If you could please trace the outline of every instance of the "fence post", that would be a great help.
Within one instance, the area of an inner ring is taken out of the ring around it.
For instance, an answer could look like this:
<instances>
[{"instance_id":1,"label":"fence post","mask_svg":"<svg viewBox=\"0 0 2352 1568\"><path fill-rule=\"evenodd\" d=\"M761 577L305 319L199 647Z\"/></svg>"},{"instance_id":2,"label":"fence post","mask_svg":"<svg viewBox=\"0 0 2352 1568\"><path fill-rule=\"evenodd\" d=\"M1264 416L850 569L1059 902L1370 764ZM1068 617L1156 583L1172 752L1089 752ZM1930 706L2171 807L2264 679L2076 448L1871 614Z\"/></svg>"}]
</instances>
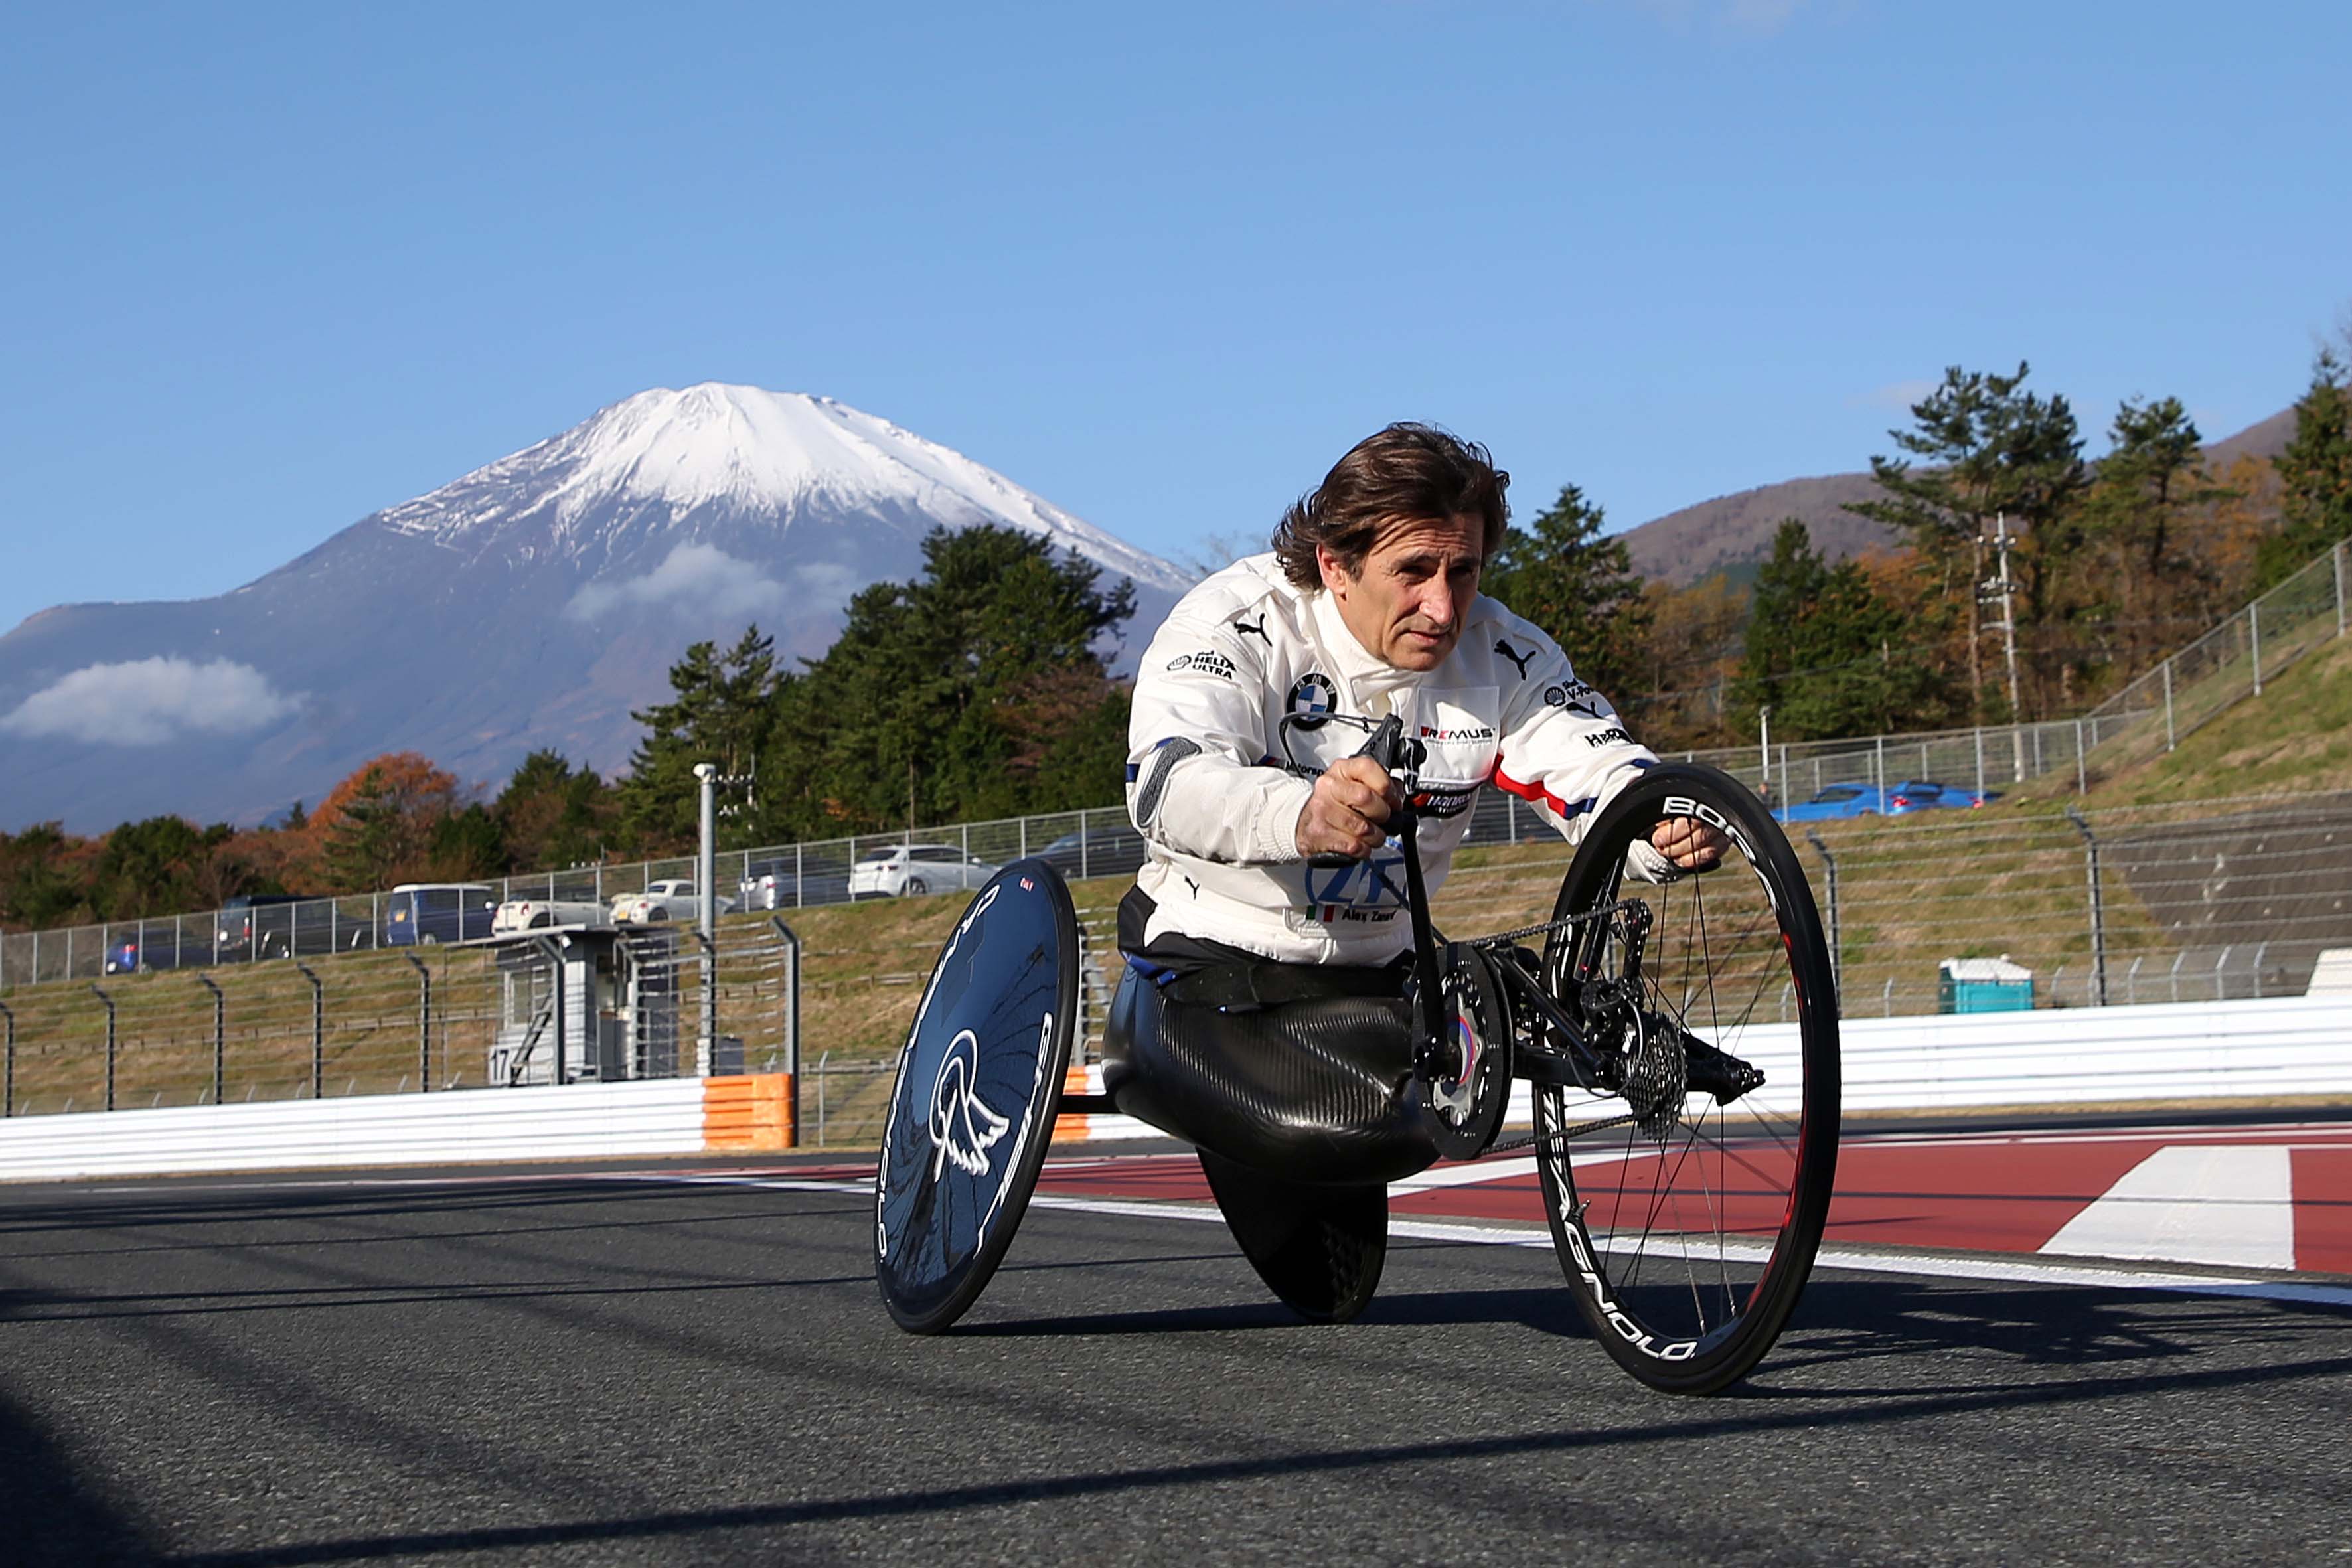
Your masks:
<instances>
[{"instance_id":1,"label":"fence post","mask_svg":"<svg viewBox=\"0 0 2352 1568\"><path fill-rule=\"evenodd\" d=\"M786 1146L795 1148L800 1145L801 1058L801 941L781 917L772 917L772 923L784 946L784 980L786 991L783 1022L786 1071L790 1081L791 1120Z\"/></svg>"},{"instance_id":2,"label":"fence post","mask_svg":"<svg viewBox=\"0 0 2352 1568\"><path fill-rule=\"evenodd\" d=\"M2225 968L2228 957L2234 949L2234 944L2223 946L2214 968L2215 1000L2226 1000Z\"/></svg>"},{"instance_id":3,"label":"fence post","mask_svg":"<svg viewBox=\"0 0 2352 1568\"><path fill-rule=\"evenodd\" d=\"M800 908L803 904L803 880L804 859L804 845L794 844L794 908Z\"/></svg>"},{"instance_id":4,"label":"fence post","mask_svg":"<svg viewBox=\"0 0 2352 1568\"><path fill-rule=\"evenodd\" d=\"M2078 767L2078 794L2087 795L2087 761L2084 747L2083 721L2078 717L2074 721L2075 740Z\"/></svg>"},{"instance_id":5,"label":"fence post","mask_svg":"<svg viewBox=\"0 0 2352 1568\"><path fill-rule=\"evenodd\" d=\"M115 1109L116 1090L117 1048L116 1006L110 996L94 982L89 987L105 1006L107 1018L105 1038L105 1110L110 1111Z\"/></svg>"},{"instance_id":6,"label":"fence post","mask_svg":"<svg viewBox=\"0 0 2352 1568\"><path fill-rule=\"evenodd\" d=\"M2177 742L2175 730L2173 658L2168 658L2162 665L2168 753L2174 750Z\"/></svg>"},{"instance_id":7,"label":"fence post","mask_svg":"<svg viewBox=\"0 0 2352 1568\"><path fill-rule=\"evenodd\" d=\"M1078 826L1080 869L1081 880L1090 875L1089 866L1090 858L1086 810L1081 809L1078 814Z\"/></svg>"},{"instance_id":8,"label":"fence post","mask_svg":"<svg viewBox=\"0 0 2352 1568\"><path fill-rule=\"evenodd\" d=\"M417 973L420 987L419 1008L419 1063L420 1092L430 1092L431 979L429 969L413 952L404 951L403 955Z\"/></svg>"},{"instance_id":9,"label":"fence post","mask_svg":"<svg viewBox=\"0 0 2352 1568\"><path fill-rule=\"evenodd\" d=\"M817 1101L817 1147L824 1147L826 1133L826 1097L827 1066L830 1052L829 1048L821 1054L816 1074Z\"/></svg>"},{"instance_id":10,"label":"fence post","mask_svg":"<svg viewBox=\"0 0 2352 1568\"><path fill-rule=\"evenodd\" d=\"M718 1041L717 1016L717 968L715 942L710 936L697 931L694 934L701 952L699 992L700 1040L698 1051L698 1077L712 1076L716 1058ZM561 981L559 970L558 998L562 998ZM559 1054L562 1037L559 1031Z\"/></svg>"},{"instance_id":11,"label":"fence post","mask_svg":"<svg viewBox=\"0 0 2352 1568\"><path fill-rule=\"evenodd\" d=\"M0 1003L0 1021L5 1021L5 1079L0 1079L0 1116L14 1117L14 1070L16 1059L16 1028L14 1012L4 1003Z\"/></svg>"},{"instance_id":12,"label":"fence post","mask_svg":"<svg viewBox=\"0 0 2352 1568\"><path fill-rule=\"evenodd\" d=\"M1833 997L1842 1014L1842 952L1840 937L1840 905L1837 865L1833 856L1816 830L1807 827L1805 837L1823 860L1826 871L1826 890L1828 904L1828 933L1830 954L1832 960Z\"/></svg>"},{"instance_id":13,"label":"fence post","mask_svg":"<svg viewBox=\"0 0 2352 1568\"><path fill-rule=\"evenodd\" d=\"M200 973L194 977L211 993L213 1010L213 1046L214 1049L213 1103L216 1106L222 1103L225 1096L225 997L222 989L206 974Z\"/></svg>"},{"instance_id":14,"label":"fence post","mask_svg":"<svg viewBox=\"0 0 2352 1568\"><path fill-rule=\"evenodd\" d=\"M312 1024L312 1096L314 1100L323 1098L323 986L319 978L308 965L297 962L295 966L310 984L313 994Z\"/></svg>"},{"instance_id":15,"label":"fence post","mask_svg":"<svg viewBox=\"0 0 2352 1568\"><path fill-rule=\"evenodd\" d=\"M1885 739L1884 734L1874 737L1874 784L1883 794L1885 787Z\"/></svg>"},{"instance_id":16,"label":"fence post","mask_svg":"<svg viewBox=\"0 0 2352 1568\"><path fill-rule=\"evenodd\" d=\"M2084 840L2092 940L2095 1005L2108 1005L2099 844L2089 824L2079 810L2069 805L2064 814Z\"/></svg>"},{"instance_id":17,"label":"fence post","mask_svg":"<svg viewBox=\"0 0 2352 1568\"><path fill-rule=\"evenodd\" d=\"M2261 644L2259 620L2259 600L2248 605L2251 655L2252 670L2252 694L2258 697L2263 694Z\"/></svg>"},{"instance_id":18,"label":"fence post","mask_svg":"<svg viewBox=\"0 0 2352 1568\"><path fill-rule=\"evenodd\" d=\"M1982 728L1979 723L1974 730L1975 773L1975 793L1981 798L1984 793L1984 754Z\"/></svg>"},{"instance_id":19,"label":"fence post","mask_svg":"<svg viewBox=\"0 0 2352 1568\"><path fill-rule=\"evenodd\" d=\"M2347 542L2338 542L2332 552L2336 618L2336 636L2343 636L2347 628L2347 605L2345 586Z\"/></svg>"}]
</instances>

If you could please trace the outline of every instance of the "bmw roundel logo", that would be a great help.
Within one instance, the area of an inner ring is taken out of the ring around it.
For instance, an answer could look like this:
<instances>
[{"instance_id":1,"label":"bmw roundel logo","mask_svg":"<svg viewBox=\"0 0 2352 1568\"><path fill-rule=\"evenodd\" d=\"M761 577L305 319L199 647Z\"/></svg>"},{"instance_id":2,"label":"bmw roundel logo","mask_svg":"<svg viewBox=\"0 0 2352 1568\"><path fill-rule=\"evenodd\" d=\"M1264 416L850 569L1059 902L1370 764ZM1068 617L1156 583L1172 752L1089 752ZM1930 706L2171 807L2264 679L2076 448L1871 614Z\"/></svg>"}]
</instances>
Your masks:
<instances>
[{"instance_id":1,"label":"bmw roundel logo","mask_svg":"<svg viewBox=\"0 0 2352 1568\"><path fill-rule=\"evenodd\" d=\"M1318 672L1311 672L1301 677L1290 689L1286 702L1288 711L1298 718L1318 721L1328 717L1338 706L1336 685L1331 679Z\"/></svg>"}]
</instances>

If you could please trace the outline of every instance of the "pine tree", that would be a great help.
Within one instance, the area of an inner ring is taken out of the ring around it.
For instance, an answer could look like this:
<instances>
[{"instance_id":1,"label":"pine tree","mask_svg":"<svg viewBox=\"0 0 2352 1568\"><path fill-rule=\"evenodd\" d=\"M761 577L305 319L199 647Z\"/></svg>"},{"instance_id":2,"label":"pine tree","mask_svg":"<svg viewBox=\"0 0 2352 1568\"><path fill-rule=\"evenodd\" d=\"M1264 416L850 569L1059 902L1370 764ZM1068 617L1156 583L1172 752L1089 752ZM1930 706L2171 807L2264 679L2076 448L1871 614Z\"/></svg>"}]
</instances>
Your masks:
<instances>
[{"instance_id":1,"label":"pine tree","mask_svg":"<svg viewBox=\"0 0 2352 1568\"><path fill-rule=\"evenodd\" d=\"M128 919L175 912L192 906L194 874L204 856L231 835L226 826L202 831L175 815L123 824L106 836L96 863L94 903L113 919Z\"/></svg>"},{"instance_id":2,"label":"pine tree","mask_svg":"<svg viewBox=\"0 0 2352 1568\"><path fill-rule=\"evenodd\" d=\"M1811 545L1808 528L1800 519L1789 518L1776 530L1772 552L1759 574L1752 599L1745 647L1728 707L1753 733L1761 710L1769 707L1781 721L1781 733L1787 735L1789 678L1802 667L1803 643L1800 626L1820 596L1829 574L1821 557Z\"/></svg>"},{"instance_id":3,"label":"pine tree","mask_svg":"<svg viewBox=\"0 0 2352 1568\"><path fill-rule=\"evenodd\" d=\"M2078 426L2066 399L2022 391L2031 368L2021 361L2014 375L1993 375L1949 367L1940 386L1911 408L1916 428L1888 432L1906 458L1872 457L1871 470L1885 499L1846 505L1848 510L1902 530L1938 580L1940 597L1966 610L1969 687L1972 710L1985 712L1985 667L1979 586L1987 579L1994 520L2006 517L2013 539L2012 561L2024 576L2020 624L2034 627L2047 617L2053 590L2084 542L2075 506L2089 481Z\"/></svg>"},{"instance_id":4,"label":"pine tree","mask_svg":"<svg viewBox=\"0 0 2352 1568\"><path fill-rule=\"evenodd\" d=\"M1133 613L1132 584L1103 590L1098 567L1074 554L1057 557L1046 541L1009 528L936 530L923 541L924 573L911 582L874 584L855 596L841 637L824 657L778 685L771 749L762 760L759 820L772 833L807 835L892 828L1115 799L1124 739L1109 750L1110 706L1125 700L1107 674L1100 649Z\"/></svg>"},{"instance_id":5,"label":"pine tree","mask_svg":"<svg viewBox=\"0 0 2352 1568\"><path fill-rule=\"evenodd\" d=\"M2137 673L2155 651L2179 640L2173 614L2203 573L2202 564L2187 550L2189 518L2194 511L2236 494L2230 487L2213 482L2203 463L2200 434L2178 397L2150 401L2127 399L2120 405L2112 426L2112 450L2099 461L2083 508L2086 529L2108 565L2106 572L2084 574L2073 608L2107 628L2102 639L2127 675Z\"/></svg>"},{"instance_id":6,"label":"pine tree","mask_svg":"<svg viewBox=\"0 0 2352 1568\"><path fill-rule=\"evenodd\" d=\"M1755 734L1761 708L1771 706L1771 734L1788 740L1871 734L1944 721L1949 706L1941 678L1921 648L1901 609L1880 594L1861 563L1849 560L1831 568L1812 548L1805 523L1790 518L1776 531L1773 552L1759 575L1748 634L1731 707Z\"/></svg>"},{"instance_id":7,"label":"pine tree","mask_svg":"<svg viewBox=\"0 0 2352 1568\"><path fill-rule=\"evenodd\" d=\"M2352 537L2352 387L2348 387L2346 363L2331 346L2323 346L2316 356L2310 386L2295 405L2295 434L2273 461L2282 487L2282 531L2263 543L2259 555L2259 580L2264 588L2284 578L2337 542Z\"/></svg>"},{"instance_id":8,"label":"pine tree","mask_svg":"<svg viewBox=\"0 0 2352 1568\"><path fill-rule=\"evenodd\" d=\"M1480 589L1557 640L1580 677L1622 706L1633 707L1642 690L1642 653L1654 614L1623 540L1601 537L1605 511L1573 484L1563 485L1557 500L1524 529L1508 533L1483 568Z\"/></svg>"},{"instance_id":9,"label":"pine tree","mask_svg":"<svg viewBox=\"0 0 2352 1568\"><path fill-rule=\"evenodd\" d=\"M544 748L527 756L489 808L497 826L505 868L520 870L579 865L600 858L613 809L613 794L592 768L574 768L559 752Z\"/></svg>"},{"instance_id":10,"label":"pine tree","mask_svg":"<svg viewBox=\"0 0 2352 1568\"><path fill-rule=\"evenodd\" d=\"M698 785L691 772L697 763L710 763L727 777L749 777L767 744L776 716L777 675L772 641L753 625L722 655L711 641L695 642L669 672L674 700L633 712L632 717L647 728L615 793L620 831L641 850L655 852L689 847L698 836Z\"/></svg>"}]
</instances>

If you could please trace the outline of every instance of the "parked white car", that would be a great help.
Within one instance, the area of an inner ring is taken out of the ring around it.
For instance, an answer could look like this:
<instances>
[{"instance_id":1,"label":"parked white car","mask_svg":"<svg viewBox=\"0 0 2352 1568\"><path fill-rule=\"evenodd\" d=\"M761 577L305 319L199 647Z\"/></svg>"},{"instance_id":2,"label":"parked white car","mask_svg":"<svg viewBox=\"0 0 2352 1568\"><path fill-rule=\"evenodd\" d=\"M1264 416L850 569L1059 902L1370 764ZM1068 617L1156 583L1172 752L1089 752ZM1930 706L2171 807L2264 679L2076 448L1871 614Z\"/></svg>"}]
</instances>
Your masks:
<instances>
[{"instance_id":1,"label":"parked white car","mask_svg":"<svg viewBox=\"0 0 2352 1568\"><path fill-rule=\"evenodd\" d=\"M648 883L644 892L620 894L612 902L612 921L625 925L693 920L698 910L697 884L688 879L660 879ZM732 913L738 906L735 900L719 894L714 900L715 913Z\"/></svg>"},{"instance_id":2,"label":"parked white car","mask_svg":"<svg viewBox=\"0 0 2352 1568\"><path fill-rule=\"evenodd\" d=\"M981 888L1002 868L947 846L916 844L882 847L868 852L851 866L848 889L852 896L908 896Z\"/></svg>"},{"instance_id":3,"label":"parked white car","mask_svg":"<svg viewBox=\"0 0 2352 1568\"><path fill-rule=\"evenodd\" d=\"M604 906L592 900L555 900L525 899L509 900L498 906L491 921L491 934L498 935L536 929L580 926L600 928L608 926L613 919Z\"/></svg>"}]
</instances>

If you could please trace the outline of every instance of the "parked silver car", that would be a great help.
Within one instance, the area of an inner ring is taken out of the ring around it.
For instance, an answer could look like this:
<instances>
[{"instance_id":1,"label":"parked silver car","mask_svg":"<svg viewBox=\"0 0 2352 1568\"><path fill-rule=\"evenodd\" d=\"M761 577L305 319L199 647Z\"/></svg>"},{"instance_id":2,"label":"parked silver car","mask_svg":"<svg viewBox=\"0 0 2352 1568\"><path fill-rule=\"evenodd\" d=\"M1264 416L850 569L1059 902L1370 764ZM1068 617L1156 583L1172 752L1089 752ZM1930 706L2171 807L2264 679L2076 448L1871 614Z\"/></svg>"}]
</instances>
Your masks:
<instances>
[{"instance_id":1,"label":"parked silver car","mask_svg":"<svg viewBox=\"0 0 2352 1568\"><path fill-rule=\"evenodd\" d=\"M917 844L881 847L866 853L851 867L848 889L854 897L916 895L981 888L1002 868L947 846Z\"/></svg>"}]
</instances>

